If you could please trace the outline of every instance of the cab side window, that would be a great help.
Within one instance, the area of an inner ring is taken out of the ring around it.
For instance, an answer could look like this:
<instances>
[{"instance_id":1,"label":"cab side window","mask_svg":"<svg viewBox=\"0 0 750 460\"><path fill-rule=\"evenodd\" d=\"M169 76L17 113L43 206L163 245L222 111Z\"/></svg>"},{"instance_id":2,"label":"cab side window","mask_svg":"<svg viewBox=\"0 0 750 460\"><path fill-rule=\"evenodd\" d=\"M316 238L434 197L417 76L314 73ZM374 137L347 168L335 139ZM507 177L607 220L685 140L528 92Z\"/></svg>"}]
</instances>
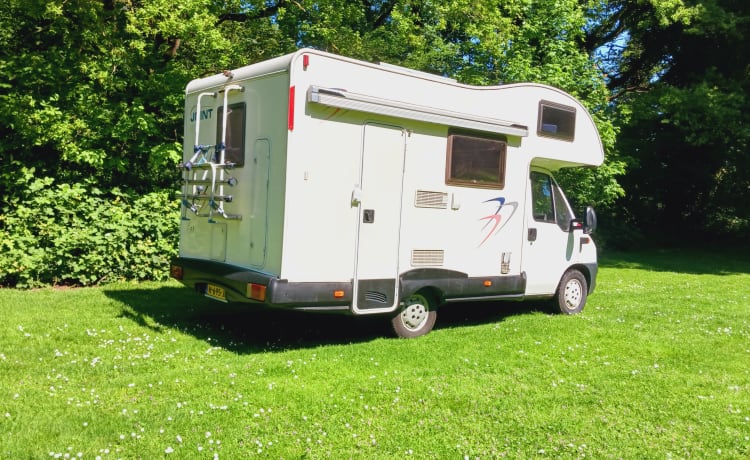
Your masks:
<instances>
[{"instance_id":1,"label":"cab side window","mask_svg":"<svg viewBox=\"0 0 750 460\"><path fill-rule=\"evenodd\" d=\"M531 172L530 178L531 180L533 213L534 220L541 222L546 222L555 223L555 212L551 178L545 174L537 172Z\"/></svg>"},{"instance_id":2,"label":"cab side window","mask_svg":"<svg viewBox=\"0 0 750 460\"><path fill-rule=\"evenodd\" d=\"M533 171L530 176L532 195L532 209L534 220L539 222L556 223L562 231L569 231L570 221L575 218L570 207L562 191L552 179L549 175L539 172Z\"/></svg>"}]
</instances>

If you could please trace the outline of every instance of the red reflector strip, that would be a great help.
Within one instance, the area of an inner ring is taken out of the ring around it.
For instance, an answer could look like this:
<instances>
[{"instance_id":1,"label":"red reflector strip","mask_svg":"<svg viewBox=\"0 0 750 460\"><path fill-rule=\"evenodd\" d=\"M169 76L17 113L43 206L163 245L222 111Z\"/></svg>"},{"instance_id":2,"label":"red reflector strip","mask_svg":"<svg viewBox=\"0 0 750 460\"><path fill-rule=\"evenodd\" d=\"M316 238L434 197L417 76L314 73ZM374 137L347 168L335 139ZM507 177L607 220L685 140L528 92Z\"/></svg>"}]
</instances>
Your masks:
<instances>
[{"instance_id":1,"label":"red reflector strip","mask_svg":"<svg viewBox=\"0 0 750 460\"><path fill-rule=\"evenodd\" d=\"M294 128L294 115L295 93L295 86L291 86L289 90L288 114L288 130L292 131Z\"/></svg>"},{"instance_id":2,"label":"red reflector strip","mask_svg":"<svg viewBox=\"0 0 750 460\"><path fill-rule=\"evenodd\" d=\"M303 56L303 70L306 70L310 63L310 56L306 54L304 55Z\"/></svg>"},{"instance_id":3,"label":"red reflector strip","mask_svg":"<svg viewBox=\"0 0 750 460\"><path fill-rule=\"evenodd\" d=\"M258 284L252 283L247 284L247 297L255 300L262 301L266 301L266 286Z\"/></svg>"}]
</instances>

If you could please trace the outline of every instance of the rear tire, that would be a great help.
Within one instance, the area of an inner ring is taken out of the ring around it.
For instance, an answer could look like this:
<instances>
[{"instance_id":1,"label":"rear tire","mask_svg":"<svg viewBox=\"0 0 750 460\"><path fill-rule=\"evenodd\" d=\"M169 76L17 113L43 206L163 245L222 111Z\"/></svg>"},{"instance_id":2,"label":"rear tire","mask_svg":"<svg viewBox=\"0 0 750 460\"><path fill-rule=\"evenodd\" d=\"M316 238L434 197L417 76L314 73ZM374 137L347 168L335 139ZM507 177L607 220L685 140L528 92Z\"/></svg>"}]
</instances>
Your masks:
<instances>
[{"instance_id":1,"label":"rear tire","mask_svg":"<svg viewBox=\"0 0 750 460\"><path fill-rule=\"evenodd\" d=\"M568 315L580 313L584 307L587 299L588 285L585 277L579 270L573 269L565 273L561 280L556 294L553 300L553 305L556 312Z\"/></svg>"},{"instance_id":2,"label":"rear tire","mask_svg":"<svg viewBox=\"0 0 750 460\"><path fill-rule=\"evenodd\" d=\"M393 329L396 335L401 338L412 338L424 335L431 331L436 321L437 312L435 310L436 304L430 301L428 297L422 294L417 293L406 298L403 303L403 306L391 321Z\"/></svg>"}]
</instances>

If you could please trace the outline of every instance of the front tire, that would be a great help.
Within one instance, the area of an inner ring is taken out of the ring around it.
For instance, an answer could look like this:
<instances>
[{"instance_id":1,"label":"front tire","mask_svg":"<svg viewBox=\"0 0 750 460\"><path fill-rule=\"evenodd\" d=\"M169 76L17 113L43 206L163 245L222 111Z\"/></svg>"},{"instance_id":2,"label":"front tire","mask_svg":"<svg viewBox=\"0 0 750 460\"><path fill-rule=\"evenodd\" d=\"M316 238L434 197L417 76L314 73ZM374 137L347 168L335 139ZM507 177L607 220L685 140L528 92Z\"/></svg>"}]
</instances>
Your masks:
<instances>
[{"instance_id":1,"label":"front tire","mask_svg":"<svg viewBox=\"0 0 750 460\"><path fill-rule=\"evenodd\" d=\"M418 293L410 296L405 299L401 310L393 317L391 321L393 329L396 335L401 338L412 338L424 335L431 331L436 321L437 314L435 309L436 304L432 302L424 295Z\"/></svg>"},{"instance_id":2,"label":"front tire","mask_svg":"<svg viewBox=\"0 0 750 460\"><path fill-rule=\"evenodd\" d=\"M569 315L580 313L584 308L587 298L588 287L585 276L578 270L572 269L565 273L561 280L553 302L556 312Z\"/></svg>"}]
</instances>

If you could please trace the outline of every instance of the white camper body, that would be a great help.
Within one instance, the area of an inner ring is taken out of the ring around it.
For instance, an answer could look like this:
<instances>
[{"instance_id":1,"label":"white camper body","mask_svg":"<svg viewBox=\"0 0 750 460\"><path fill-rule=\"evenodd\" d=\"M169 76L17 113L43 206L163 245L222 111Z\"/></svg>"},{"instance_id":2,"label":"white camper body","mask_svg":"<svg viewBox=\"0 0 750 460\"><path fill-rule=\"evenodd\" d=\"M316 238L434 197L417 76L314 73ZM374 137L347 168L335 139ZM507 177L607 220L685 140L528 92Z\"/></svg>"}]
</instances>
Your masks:
<instances>
[{"instance_id":1,"label":"white camper body","mask_svg":"<svg viewBox=\"0 0 750 460\"><path fill-rule=\"evenodd\" d=\"M410 337L428 332L434 323L436 306L459 301L555 297L562 313L578 312L596 283L596 247L588 234L590 222L577 219L551 173L564 167L601 165L603 158L602 144L590 115L580 103L561 90L538 84L517 84L489 87L466 86L444 78L389 65L367 63L309 49L188 83L186 91L182 203L179 255L172 265L172 276L214 299L294 309L391 315L397 334Z\"/></svg>"}]
</instances>

